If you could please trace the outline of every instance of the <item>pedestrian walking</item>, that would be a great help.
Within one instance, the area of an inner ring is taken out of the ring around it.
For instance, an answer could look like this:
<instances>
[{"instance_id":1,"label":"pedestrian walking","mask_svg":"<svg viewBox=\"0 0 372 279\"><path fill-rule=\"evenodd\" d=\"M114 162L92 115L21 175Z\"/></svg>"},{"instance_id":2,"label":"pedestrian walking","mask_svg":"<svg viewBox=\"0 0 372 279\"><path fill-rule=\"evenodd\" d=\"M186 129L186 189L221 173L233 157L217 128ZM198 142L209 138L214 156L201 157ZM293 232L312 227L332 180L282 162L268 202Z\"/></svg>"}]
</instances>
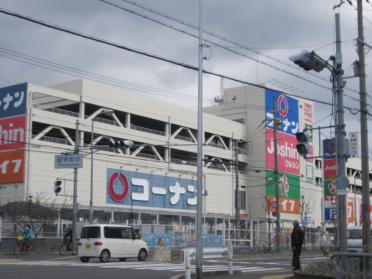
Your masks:
<instances>
[{"instance_id":1,"label":"pedestrian walking","mask_svg":"<svg viewBox=\"0 0 372 279\"><path fill-rule=\"evenodd\" d=\"M300 258L300 256L304 239L304 232L300 226L299 227L299 223L296 219L293 222L293 230L291 234L291 245L293 253L292 264L293 270L297 270L301 269Z\"/></svg>"}]
</instances>

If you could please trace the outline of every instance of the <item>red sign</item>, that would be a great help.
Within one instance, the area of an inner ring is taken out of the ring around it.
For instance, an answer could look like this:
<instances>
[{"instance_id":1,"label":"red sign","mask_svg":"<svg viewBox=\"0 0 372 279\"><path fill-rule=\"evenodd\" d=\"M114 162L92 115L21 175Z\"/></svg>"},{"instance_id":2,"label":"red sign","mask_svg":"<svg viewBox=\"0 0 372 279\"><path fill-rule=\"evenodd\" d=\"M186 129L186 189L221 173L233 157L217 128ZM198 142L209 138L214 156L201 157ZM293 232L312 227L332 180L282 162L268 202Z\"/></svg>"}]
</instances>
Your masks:
<instances>
[{"instance_id":1,"label":"red sign","mask_svg":"<svg viewBox=\"0 0 372 279\"><path fill-rule=\"evenodd\" d=\"M10 151L4 151L0 152L0 184L16 183L20 183L24 182L24 163L25 153L24 149L18 149Z\"/></svg>"},{"instance_id":2,"label":"red sign","mask_svg":"<svg viewBox=\"0 0 372 279\"><path fill-rule=\"evenodd\" d=\"M128 185L127 179L125 175L120 173L115 173L109 178L108 191L108 192L112 200L116 202L120 202L124 200L127 197L129 188ZM119 181L120 187L122 189L117 190L115 186L116 181Z\"/></svg>"},{"instance_id":3,"label":"red sign","mask_svg":"<svg viewBox=\"0 0 372 279\"><path fill-rule=\"evenodd\" d=\"M282 172L296 175L300 175L300 160L299 155L296 148L297 141L296 137L283 132L277 131L277 141L278 167L278 171ZM274 161L275 157L274 150L274 133L272 129L266 129L266 165L268 169L274 169Z\"/></svg>"},{"instance_id":4,"label":"red sign","mask_svg":"<svg viewBox=\"0 0 372 279\"><path fill-rule=\"evenodd\" d=\"M281 213L298 214L302 213L301 212L301 208L300 199L280 198L280 200L279 209ZM275 197L269 196L268 195L267 199L270 206L269 208L269 212L271 212L275 211L275 207L273 207L273 203L275 206Z\"/></svg>"},{"instance_id":5,"label":"red sign","mask_svg":"<svg viewBox=\"0 0 372 279\"><path fill-rule=\"evenodd\" d=\"M324 179L335 178L336 176L336 168L337 170L336 160L334 159L325 159L324 162Z\"/></svg>"},{"instance_id":6,"label":"red sign","mask_svg":"<svg viewBox=\"0 0 372 279\"><path fill-rule=\"evenodd\" d=\"M24 148L26 139L26 116L17 116L15 117L11 117L0 119L0 150L7 150L11 149Z\"/></svg>"},{"instance_id":7,"label":"red sign","mask_svg":"<svg viewBox=\"0 0 372 279\"><path fill-rule=\"evenodd\" d=\"M355 208L354 204L352 200L348 200L347 203L347 213L348 223L354 223Z\"/></svg>"}]
</instances>

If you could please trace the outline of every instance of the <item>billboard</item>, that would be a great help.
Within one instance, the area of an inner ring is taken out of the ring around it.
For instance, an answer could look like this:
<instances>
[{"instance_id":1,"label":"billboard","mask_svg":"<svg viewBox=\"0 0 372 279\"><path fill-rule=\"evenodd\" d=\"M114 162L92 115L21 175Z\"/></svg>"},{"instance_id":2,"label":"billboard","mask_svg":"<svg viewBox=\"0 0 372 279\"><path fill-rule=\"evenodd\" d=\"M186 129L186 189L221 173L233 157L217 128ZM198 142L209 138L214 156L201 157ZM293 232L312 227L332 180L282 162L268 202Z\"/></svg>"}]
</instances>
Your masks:
<instances>
[{"instance_id":1,"label":"billboard","mask_svg":"<svg viewBox=\"0 0 372 279\"><path fill-rule=\"evenodd\" d=\"M0 118L0 151L5 150L23 148L25 147L26 135L26 116L22 115L23 116L19 116L4 118Z\"/></svg>"},{"instance_id":2,"label":"billboard","mask_svg":"<svg viewBox=\"0 0 372 279\"><path fill-rule=\"evenodd\" d=\"M279 209L281 213L300 214L301 209L300 194L300 157L296 148L297 140L295 135L299 130L300 126L299 109L299 101L296 99L270 89L266 89L265 96L265 112L266 118L265 133L266 145L265 153L266 157L267 179L267 186L266 190L267 200L271 206L268 206L269 210L275 210L276 201L274 177L275 159L277 159L277 169L279 173L278 178L280 200L279 201ZM277 149L277 155L274 151L274 117L277 121L276 131ZM309 111L308 118L312 118L312 113Z\"/></svg>"},{"instance_id":3,"label":"billboard","mask_svg":"<svg viewBox=\"0 0 372 279\"><path fill-rule=\"evenodd\" d=\"M0 154L0 184L16 183L20 183L24 181L24 177L25 153L24 149L17 149L9 151L2 151Z\"/></svg>"},{"instance_id":4,"label":"billboard","mask_svg":"<svg viewBox=\"0 0 372 279\"><path fill-rule=\"evenodd\" d=\"M165 175L158 175L150 173L145 173L114 169L109 168L107 171L107 177L106 202L109 204L135 206L173 209L192 210L196 210L197 195L196 184L195 180Z\"/></svg>"},{"instance_id":5,"label":"billboard","mask_svg":"<svg viewBox=\"0 0 372 279\"><path fill-rule=\"evenodd\" d=\"M324 158L323 162L324 194L325 203L324 201L325 221L329 222L334 221L335 216L337 216L336 201L336 182L337 168L335 156L336 152L336 144L335 139L327 139L323 141L323 154Z\"/></svg>"},{"instance_id":6,"label":"billboard","mask_svg":"<svg viewBox=\"0 0 372 279\"><path fill-rule=\"evenodd\" d=\"M0 88L0 184L17 183L23 183L24 181L25 150L27 129L27 83L23 83L16 85Z\"/></svg>"},{"instance_id":7,"label":"billboard","mask_svg":"<svg viewBox=\"0 0 372 279\"><path fill-rule=\"evenodd\" d=\"M282 132L277 132L277 151L278 167L278 171L279 171L296 175L300 175L300 159L296 147L297 142L296 138L290 135L286 134ZM266 167L269 169L274 169L275 160L274 145L274 131L271 129L266 129L265 133L266 135Z\"/></svg>"}]
</instances>

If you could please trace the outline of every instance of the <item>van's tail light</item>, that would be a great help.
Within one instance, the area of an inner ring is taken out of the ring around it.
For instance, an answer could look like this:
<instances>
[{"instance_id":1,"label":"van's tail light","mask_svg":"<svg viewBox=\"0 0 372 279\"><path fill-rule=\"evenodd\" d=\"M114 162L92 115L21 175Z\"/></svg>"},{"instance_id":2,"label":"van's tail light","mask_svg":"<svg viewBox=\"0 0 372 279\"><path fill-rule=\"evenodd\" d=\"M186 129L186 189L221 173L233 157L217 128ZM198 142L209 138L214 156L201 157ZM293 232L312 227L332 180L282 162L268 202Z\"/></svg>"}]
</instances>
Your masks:
<instances>
[{"instance_id":1,"label":"van's tail light","mask_svg":"<svg viewBox=\"0 0 372 279\"><path fill-rule=\"evenodd\" d=\"M82 243L80 242L78 242L78 246L82 246Z\"/></svg>"},{"instance_id":2,"label":"van's tail light","mask_svg":"<svg viewBox=\"0 0 372 279\"><path fill-rule=\"evenodd\" d=\"M98 241L94 242L94 245L97 246L101 246L102 244L102 242Z\"/></svg>"}]
</instances>

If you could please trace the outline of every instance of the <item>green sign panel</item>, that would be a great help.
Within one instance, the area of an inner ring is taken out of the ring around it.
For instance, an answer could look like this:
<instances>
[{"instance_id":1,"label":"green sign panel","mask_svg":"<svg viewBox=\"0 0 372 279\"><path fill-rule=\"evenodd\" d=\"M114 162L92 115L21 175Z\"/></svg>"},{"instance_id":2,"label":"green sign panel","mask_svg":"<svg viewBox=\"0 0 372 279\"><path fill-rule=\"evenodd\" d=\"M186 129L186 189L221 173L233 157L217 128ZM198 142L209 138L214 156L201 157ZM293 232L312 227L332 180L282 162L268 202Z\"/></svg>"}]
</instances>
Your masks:
<instances>
[{"instance_id":1,"label":"green sign panel","mask_svg":"<svg viewBox=\"0 0 372 279\"><path fill-rule=\"evenodd\" d=\"M328 196L331 195L336 195L336 184L335 180L337 179L333 178L335 179L325 179L324 182L324 195Z\"/></svg>"},{"instance_id":2,"label":"green sign panel","mask_svg":"<svg viewBox=\"0 0 372 279\"><path fill-rule=\"evenodd\" d=\"M299 199L300 197L300 178L297 176L289 174L286 174L279 172L278 175L279 193L281 198ZM275 196L275 192L274 173L273 171L267 171L267 196Z\"/></svg>"}]
</instances>

